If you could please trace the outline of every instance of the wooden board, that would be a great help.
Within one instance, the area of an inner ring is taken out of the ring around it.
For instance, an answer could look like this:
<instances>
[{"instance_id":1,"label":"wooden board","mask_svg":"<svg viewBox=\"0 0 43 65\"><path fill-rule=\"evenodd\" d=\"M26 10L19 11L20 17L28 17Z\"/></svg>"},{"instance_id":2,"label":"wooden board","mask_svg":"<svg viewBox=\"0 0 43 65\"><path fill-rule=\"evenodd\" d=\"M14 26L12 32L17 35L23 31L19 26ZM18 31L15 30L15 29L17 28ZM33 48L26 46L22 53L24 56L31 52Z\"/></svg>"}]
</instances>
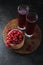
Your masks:
<instances>
[{"instance_id":1,"label":"wooden board","mask_svg":"<svg viewBox=\"0 0 43 65\"><path fill-rule=\"evenodd\" d=\"M17 50L15 50L11 48L9 49L12 49L14 52L22 54L29 54L33 52L39 47L41 40L41 31L38 25L36 25L35 32L34 30L35 34L34 37L30 39L29 38L25 38L25 42L23 47ZM6 38L8 31L8 29L13 29L17 28L18 24L18 19L14 19L10 21L9 22L5 27L3 31L3 39L6 46ZM28 47L30 44L31 49L29 51Z\"/></svg>"}]
</instances>

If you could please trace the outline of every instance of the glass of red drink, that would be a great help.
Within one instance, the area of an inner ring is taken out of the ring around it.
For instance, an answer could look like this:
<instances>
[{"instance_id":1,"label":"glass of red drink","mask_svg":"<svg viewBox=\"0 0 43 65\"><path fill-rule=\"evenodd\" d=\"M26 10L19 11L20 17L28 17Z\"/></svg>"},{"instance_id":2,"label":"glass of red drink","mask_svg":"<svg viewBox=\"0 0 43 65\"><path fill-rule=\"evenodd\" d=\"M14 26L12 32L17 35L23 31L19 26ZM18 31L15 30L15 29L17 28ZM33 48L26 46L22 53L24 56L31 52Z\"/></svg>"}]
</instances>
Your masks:
<instances>
[{"instance_id":1,"label":"glass of red drink","mask_svg":"<svg viewBox=\"0 0 43 65\"><path fill-rule=\"evenodd\" d=\"M29 37L31 37L34 33L35 28L36 26L36 22L38 19L38 15L34 12L29 12L31 13L27 13L26 18L26 31L25 35Z\"/></svg>"},{"instance_id":2,"label":"glass of red drink","mask_svg":"<svg viewBox=\"0 0 43 65\"><path fill-rule=\"evenodd\" d=\"M29 10L29 7L26 5L22 5L18 6L18 29L23 30L27 29L26 28L25 25L26 19L26 15Z\"/></svg>"}]
</instances>

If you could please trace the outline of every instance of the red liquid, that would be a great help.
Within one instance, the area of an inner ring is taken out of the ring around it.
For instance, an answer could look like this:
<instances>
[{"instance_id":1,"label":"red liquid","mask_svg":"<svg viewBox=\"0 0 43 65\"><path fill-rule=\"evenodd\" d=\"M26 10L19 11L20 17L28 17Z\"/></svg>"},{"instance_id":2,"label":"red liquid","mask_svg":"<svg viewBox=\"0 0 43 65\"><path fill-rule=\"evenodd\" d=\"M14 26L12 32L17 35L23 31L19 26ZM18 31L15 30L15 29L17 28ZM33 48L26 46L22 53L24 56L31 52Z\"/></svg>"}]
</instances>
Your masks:
<instances>
[{"instance_id":1,"label":"red liquid","mask_svg":"<svg viewBox=\"0 0 43 65\"><path fill-rule=\"evenodd\" d=\"M26 20L26 33L29 35L33 34L35 29L36 24L35 20L36 22L36 17L32 15L29 14L27 17L28 20Z\"/></svg>"},{"instance_id":2,"label":"red liquid","mask_svg":"<svg viewBox=\"0 0 43 65\"><path fill-rule=\"evenodd\" d=\"M23 15L19 14L19 22L18 23L19 27L24 28L26 20L26 15Z\"/></svg>"},{"instance_id":3,"label":"red liquid","mask_svg":"<svg viewBox=\"0 0 43 65\"><path fill-rule=\"evenodd\" d=\"M20 7L18 11L19 22L18 23L19 27L24 28L26 20L26 15L27 9L24 7Z\"/></svg>"}]
</instances>

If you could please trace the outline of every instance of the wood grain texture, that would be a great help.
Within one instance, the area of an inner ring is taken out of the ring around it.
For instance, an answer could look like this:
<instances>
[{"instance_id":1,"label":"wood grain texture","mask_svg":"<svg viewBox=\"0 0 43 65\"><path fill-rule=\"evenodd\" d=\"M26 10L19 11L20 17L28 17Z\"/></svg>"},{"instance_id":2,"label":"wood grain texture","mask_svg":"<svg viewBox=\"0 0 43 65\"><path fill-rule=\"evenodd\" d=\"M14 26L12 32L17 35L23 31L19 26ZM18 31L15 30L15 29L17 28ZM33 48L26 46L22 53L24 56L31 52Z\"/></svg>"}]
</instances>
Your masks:
<instances>
[{"instance_id":1,"label":"wood grain texture","mask_svg":"<svg viewBox=\"0 0 43 65\"><path fill-rule=\"evenodd\" d=\"M38 25L37 24L35 29L34 33L35 31L35 36L31 39L29 39L25 38L25 42L23 47L19 49L15 50L13 48L9 48L12 50L17 53L24 54L29 54L33 52L39 47L41 40L41 31ZM9 28L13 29L17 28L18 24L18 19L14 19L10 21L9 22L5 27L3 31L3 39L6 46L6 38L8 31ZM32 49L31 51L27 50L28 45L31 45Z\"/></svg>"}]
</instances>

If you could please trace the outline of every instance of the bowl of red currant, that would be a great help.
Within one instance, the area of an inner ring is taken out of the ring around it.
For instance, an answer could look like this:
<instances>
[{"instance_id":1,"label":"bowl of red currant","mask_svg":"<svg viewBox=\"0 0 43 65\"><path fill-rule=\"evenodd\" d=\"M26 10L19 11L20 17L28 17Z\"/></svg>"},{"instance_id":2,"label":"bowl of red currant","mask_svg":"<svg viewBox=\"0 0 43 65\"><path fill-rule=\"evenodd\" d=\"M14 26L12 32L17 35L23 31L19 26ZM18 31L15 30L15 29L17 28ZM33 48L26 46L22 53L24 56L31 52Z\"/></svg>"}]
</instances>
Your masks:
<instances>
[{"instance_id":1,"label":"bowl of red currant","mask_svg":"<svg viewBox=\"0 0 43 65\"><path fill-rule=\"evenodd\" d=\"M23 32L17 29L12 29L12 30L8 32L6 39L7 39L6 42L7 47L14 49L18 49L22 47L23 47L24 43L25 37L23 34Z\"/></svg>"}]
</instances>

